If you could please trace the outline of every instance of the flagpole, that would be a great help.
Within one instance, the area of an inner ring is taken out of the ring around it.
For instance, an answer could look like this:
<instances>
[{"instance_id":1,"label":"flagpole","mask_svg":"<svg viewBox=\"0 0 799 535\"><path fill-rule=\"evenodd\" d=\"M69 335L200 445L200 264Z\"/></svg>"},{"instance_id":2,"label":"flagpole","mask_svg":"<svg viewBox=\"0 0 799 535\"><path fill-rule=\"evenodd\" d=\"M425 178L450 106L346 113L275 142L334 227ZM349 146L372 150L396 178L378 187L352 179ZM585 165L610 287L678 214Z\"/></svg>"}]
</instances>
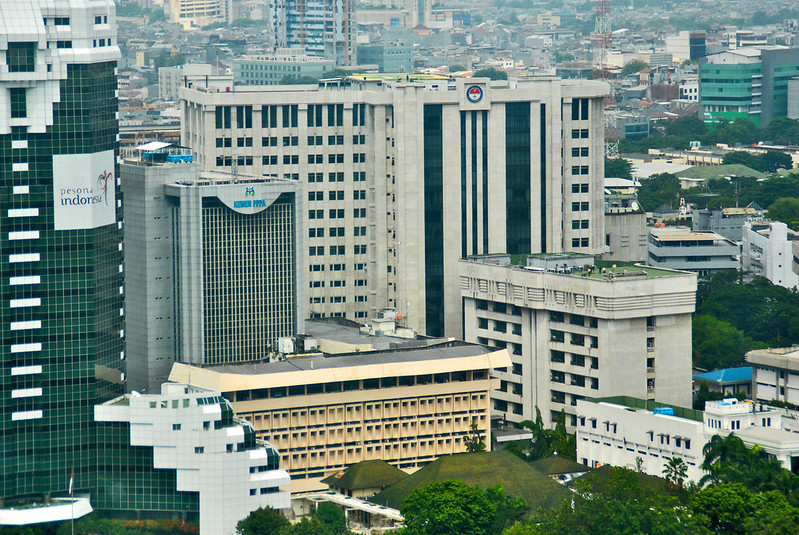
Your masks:
<instances>
[{"instance_id":1,"label":"flagpole","mask_svg":"<svg viewBox=\"0 0 799 535\"><path fill-rule=\"evenodd\" d=\"M74 535L74 487L74 469L71 473L69 485L70 496L71 508L71 535Z\"/></svg>"}]
</instances>

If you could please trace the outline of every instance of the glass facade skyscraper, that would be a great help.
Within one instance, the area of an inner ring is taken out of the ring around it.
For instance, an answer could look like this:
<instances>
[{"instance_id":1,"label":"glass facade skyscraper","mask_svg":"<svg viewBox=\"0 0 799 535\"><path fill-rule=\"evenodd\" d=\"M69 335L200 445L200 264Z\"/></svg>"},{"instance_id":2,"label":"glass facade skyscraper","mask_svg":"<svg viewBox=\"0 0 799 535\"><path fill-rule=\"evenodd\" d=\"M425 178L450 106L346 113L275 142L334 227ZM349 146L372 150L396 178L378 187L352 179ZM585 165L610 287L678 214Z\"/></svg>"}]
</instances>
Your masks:
<instances>
[{"instance_id":1,"label":"glass facade skyscraper","mask_svg":"<svg viewBox=\"0 0 799 535\"><path fill-rule=\"evenodd\" d=\"M0 18L4 23L4 34L0 40L0 62L8 66L0 71L0 104L0 125L0 391L0 496L6 508L21 500L68 493L72 475L76 494L94 488L97 459L93 405L122 394L124 382L121 203L116 172L117 136L116 62L118 55L112 0L52 0L45 2L6 0L0 3Z\"/></svg>"}]
</instances>

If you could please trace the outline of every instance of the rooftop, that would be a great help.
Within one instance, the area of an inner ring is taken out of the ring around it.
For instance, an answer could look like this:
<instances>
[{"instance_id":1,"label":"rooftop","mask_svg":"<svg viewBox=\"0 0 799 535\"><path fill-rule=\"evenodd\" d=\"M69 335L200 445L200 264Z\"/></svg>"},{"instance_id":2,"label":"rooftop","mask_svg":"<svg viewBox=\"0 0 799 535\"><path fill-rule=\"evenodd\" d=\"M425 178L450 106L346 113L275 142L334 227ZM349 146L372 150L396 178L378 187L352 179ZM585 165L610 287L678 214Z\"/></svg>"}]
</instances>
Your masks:
<instances>
[{"instance_id":1,"label":"rooftop","mask_svg":"<svg viewBox=\"0 0 799 535\"><path fill-rule=\"evenodd\" d=\"M644 411L647 412L653 412L655 408L671 408L673 411L673 416L692 420L700 422L704 420L702 411L677 406L670 404L661 403L653 400L646 400L629 396L611 396L602 398L585 398L585 401L593 403L607 403L625 407L632 412Z\"/></svg>"},{"instance_id":2,"label":"rooftop","mask_svg":"<svg viewBox=\"0 0 799 535\"><path fill-rule=\"evenodd\" d=\"M413 339L385 334L378 336L362 333L360 329L361 325L355 322L339 321L339 318L332 318L328 320L305 320L305 334L318 339L324 339L354 345L370 345L377 349L395 349L401 347L423 347L446 342L446 338L435 338L419 337Z\"/></svg>"},{"instance_id":3,"label":"rooftop","mask_svg":"<svg viewBox=\"0 0 799 535\"><path fill-rule=\"evenodd\" d=\"M321 482L333 487L353 490L385 488L408 476L408 474L383 460L375 459L357 463L350 466L345 470L332 475L322 480Z\"/></svg>"},{"instance_id":4,"label":"rooftop","mask_svg":"<svg viewBox=\"0 0 799 535\"><path fill-rule=\"evenodd\" d=\"M694 380L705 380L709 382L728 383L735 383L751 381L752 377L752 367L738 367L734 368L727 368L699 374L694 376Z\"/></svg>"},{"instance_id":5,"label":"rooftop","mask_svg":"<svg viewBox=\"0 0 799 535\"><path fill-rule=\"evenodd\" d=\"M554 275L560 275L609 281L626 280L641 278L670 277L689 274L687 272L662 268L655 268L640 263L606 261L596 262L591 255L575 253L539 253L531 255L485 255L473 256L463 261L500 266L516 270L531 272L544 272ZM545 268L537 267L535 260L545 260L550 267ZM503 263L503 258L510 258L509 262ZM557 265L560 260L565 268Z\"/></svg>"},{"instance_id":6,"label":"rooftop","mask_svg":"<svg viewBox=\"0 0 799 535\"><path fill-rule=\"evenodd\" d=\"M799 347L794 346L785 348L772 348L753 350L746 353L746 361L753 364L758 364L776 367L795 371L799 371Z\"/></svg>"}]
</instances>

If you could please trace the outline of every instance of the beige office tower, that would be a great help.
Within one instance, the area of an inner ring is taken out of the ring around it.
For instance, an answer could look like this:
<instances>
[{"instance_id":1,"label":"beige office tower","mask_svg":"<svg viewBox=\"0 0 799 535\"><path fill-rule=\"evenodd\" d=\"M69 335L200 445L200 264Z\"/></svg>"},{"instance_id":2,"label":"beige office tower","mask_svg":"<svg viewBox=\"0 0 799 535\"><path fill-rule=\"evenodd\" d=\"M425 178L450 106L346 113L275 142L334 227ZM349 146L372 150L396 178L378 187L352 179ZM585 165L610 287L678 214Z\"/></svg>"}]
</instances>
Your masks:
<instances>
[{"instance_id":1,"label":"beige office tower","mask_svg":"<svg viewBox=\"0 0 799 535\"><path fill-rule=\"evenodd\" d=\"M481 78L463 79L380 75L348 78L319 86L235 87L223 92L198 86L181 90L183 113L182 138L203 170L222 170L301 181L305 189L306 264L308 269L307 317L343 317L361 321L385 308L395 309L407 325L424 334L462 336L457 261L470 255L497 253L520 254L569 251L594 254L604 252L603 175L603 98L608 86L597 82L546 77L495 83Z\"/></svg>"}]
</instances>

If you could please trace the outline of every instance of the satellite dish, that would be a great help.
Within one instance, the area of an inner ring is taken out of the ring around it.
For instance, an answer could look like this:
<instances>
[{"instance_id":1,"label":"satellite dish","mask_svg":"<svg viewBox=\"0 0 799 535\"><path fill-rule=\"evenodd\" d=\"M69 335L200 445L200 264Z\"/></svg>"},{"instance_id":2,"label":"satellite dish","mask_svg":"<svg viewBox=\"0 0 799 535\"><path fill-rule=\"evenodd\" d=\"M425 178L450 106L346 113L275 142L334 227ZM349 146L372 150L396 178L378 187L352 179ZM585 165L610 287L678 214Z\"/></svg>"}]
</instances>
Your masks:
<instances>
[{"instance_id":1,"label":"satellite dish","mask_svg":"<svg viewBox=\"0 0 799 535\"><path fill-rule=\"evenodd\" d=\"M135 391L131 391L131 396L134 397L141 397L141 394L137 391L133 390Z\"/></svg>"},{"instance_id":2,"label":"satellite dish","mask_svg":"<svg viewBox=\"0 0 799 535\"><path fill-rule=\"evenodd\" d=\"M639 205L636 200L631 203L631 207L633 210L637 210L639 209Z\"/></svg>"}]
</instances>

